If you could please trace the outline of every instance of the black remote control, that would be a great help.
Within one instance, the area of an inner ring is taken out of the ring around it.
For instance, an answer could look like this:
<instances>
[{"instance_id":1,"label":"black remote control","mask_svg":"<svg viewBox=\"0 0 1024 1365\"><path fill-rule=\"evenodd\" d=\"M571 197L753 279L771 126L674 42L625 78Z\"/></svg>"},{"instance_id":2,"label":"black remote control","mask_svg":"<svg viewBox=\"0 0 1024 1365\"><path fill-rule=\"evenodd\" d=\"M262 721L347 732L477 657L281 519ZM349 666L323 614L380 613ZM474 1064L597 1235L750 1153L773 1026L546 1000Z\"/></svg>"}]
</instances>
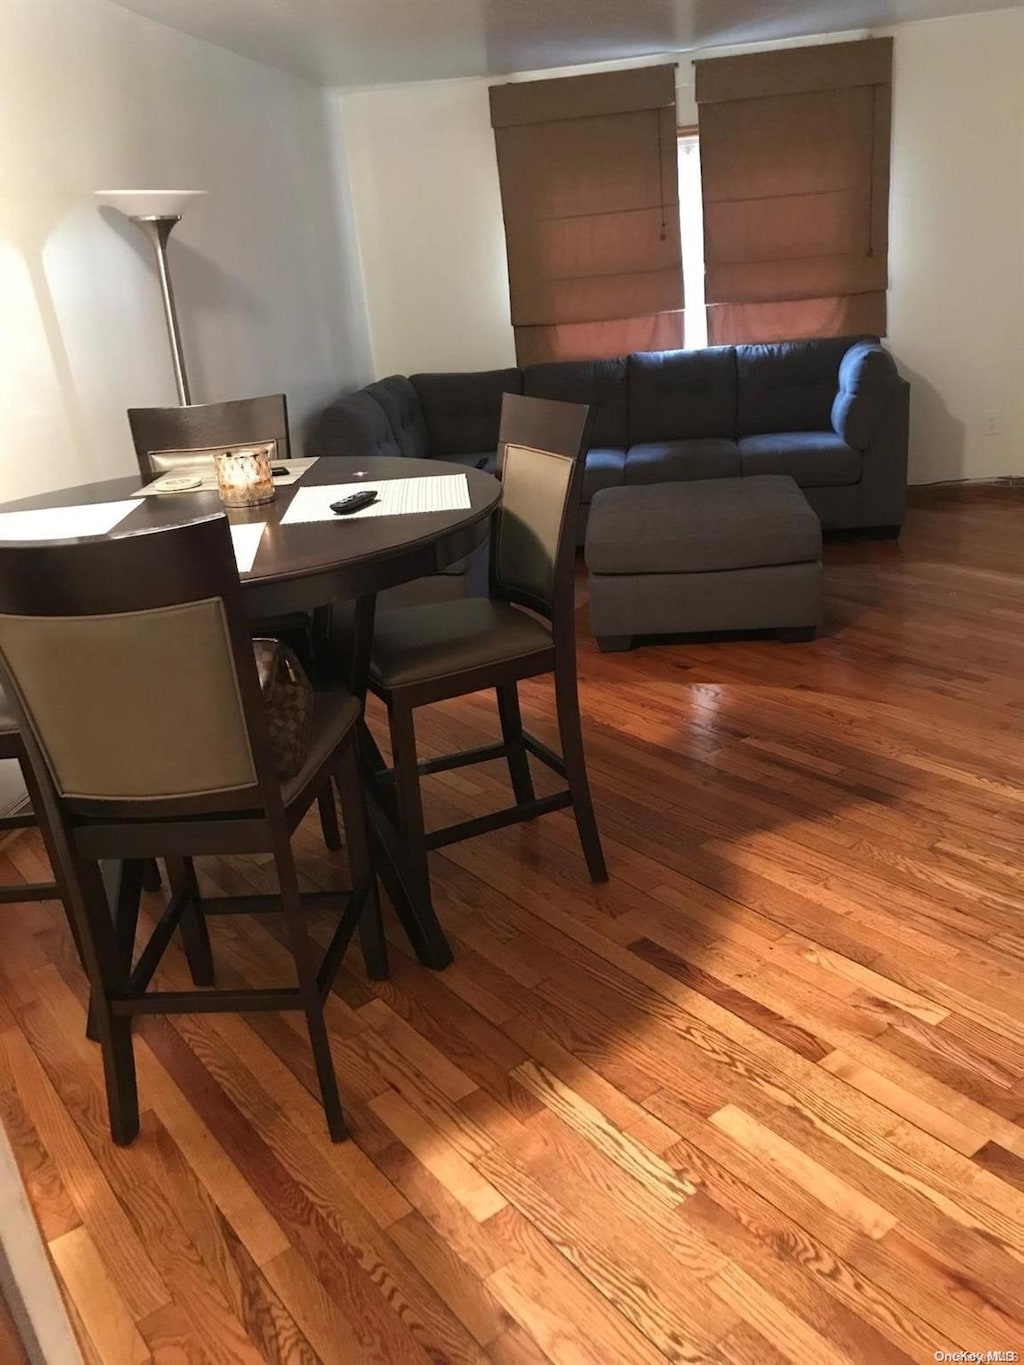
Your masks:
<instances>
[{"instance_id":1,"label":"black remote control","mask_svg":"<svg viewBox=\"0 0 1024 1365\"><path fill-rule=\"evenodd\" d=\"M376 501L378 495L376 490L370 489L365 489L330 504L331 510L338 515L349 515L370 505Z\"/></svg>"}]
</instances>

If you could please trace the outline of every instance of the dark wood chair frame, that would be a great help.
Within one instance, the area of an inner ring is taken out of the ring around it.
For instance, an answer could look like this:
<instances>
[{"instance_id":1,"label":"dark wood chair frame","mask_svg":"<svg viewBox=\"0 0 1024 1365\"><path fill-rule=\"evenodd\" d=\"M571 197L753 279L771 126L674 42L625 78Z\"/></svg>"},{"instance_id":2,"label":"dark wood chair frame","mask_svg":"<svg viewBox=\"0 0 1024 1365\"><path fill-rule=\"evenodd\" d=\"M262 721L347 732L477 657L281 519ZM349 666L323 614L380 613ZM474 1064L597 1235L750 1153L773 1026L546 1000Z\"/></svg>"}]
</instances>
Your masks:
<instances>
[{"instance_id":1,"label":"dark wood chair frame","mask_svg":"<svg viewBox=\"0 0 1024 1365\"><path fill-rule=\"evenodd\" d=\"M35 812L38 807L38 796L33 796L34 778L18 728L2 728L0 732L0 760L13 760L18 762L31 804L30 810L0 817L0 832L35 827L38 822ZM0 904L8 904L41 901L62 898L56 881L0 886Z\"/></svg>"},{"instance_id":2,"label":"dark wood chair frame","mask_svg":"<svg viewBox=\"0 0 1024 1365\"><path fill-rule=\"evenodd\" d=\"M376 777L379 796L390 801L419 877L418 894L430 903L427 852L571 806L591 880L601 883L608 875L590 792L581 729L576 670L575 621L575 537L590 424L588 407L506 394L503 403L498 452L500 478L506 445L519 445L574 458L561 519L551 603L501 584L494 551L500 531L501 506L492 519L490 584L491 596L531 610L552 624L552 647L429 681L389 688L376 685L371 674L370 688L388 708L393 764L389 769L376 751ZM497 759L507 762L515 803L507 808L434 830L425 830L420 777ZM502 731L502 742L425 760L418 760L413 711L422 705L494 688ZM518 692L519 681L553 672L562 755L558 754L523 729ZM540 798L536 795L528 762L529 753L567 781L566 789Z\"/></svg>"},{"instance_id":3,"label":"dark wood chair frame","mask_svg":"<svg viewBox=\"0 0 1024 1365\"><path fill-rule=\"evenodd\" d=\"M128 418L141 474L147 480L157 476L151 458L151 452L175 450L183 451L274 440L278 443L277 459L291 458L291 450L286 397L283 393L214 403L158 408L128 409Z\"/></svg>"},{"instance_id":4,"label":"dark wood chair frame","mask_svg":"<svg viewBox=\"0 0 1024 1365\"><path fill-rule=\"evenodd\" d=\"M39 800L34 775L17 726L0 729L0 760L13 760L18 762L29 799L29 809L0 817L0 831L37 828L39 824L38 816ZM56 879L48 882L0 886L0 905L64 899ZM159 870L155 861L148 860L143 867L143 888L148 891L158 891L162 884Z\"/></svg>"},{"instance_id":5,"label":"dark wood chair frame","mask_svg":"<svg viewBox=\"0 0 1024 1365\"><path fill-rule=\"evenodd\" d=\"M323 1009L344 953L358 927L368 973L377 979L388 976L387 955L369 850L355 746L358 726L354 723L285 806L274 768L260 688L226 519L219 515L165 530L83 542L0 546L0 612L24 616L82 616L139 611L217 598L223 603L237 683L254 762L256 783L239 791L149 800L71 800L58 793L15 678L3 677L34 776L40 823L91 989L91 1021L102 1050L112 1137L119 1144L129 1144L138 1132L139 1114L131 1031L135 1014L304 1010L329 1131L335 1141L346 1135ZM295 987L148 991L175 930L180 929L194 985L213 988L214 968L206 923L208 914L263 913L282 910L299 981ZM314 799L330 789L333 780L341 796L353 884L349 893L300 893L290 838ZM192 859L197 855L272 852L279 881L279 894L205 898L200 896ZM164 858L172 891L166 906L137 959L134 950L145 859ZM340 922L317 966L305 921L306 909L342 908ZM103 860L125 861L117 902L112 915L101 872Z\"/></svg>"}]
</instances>

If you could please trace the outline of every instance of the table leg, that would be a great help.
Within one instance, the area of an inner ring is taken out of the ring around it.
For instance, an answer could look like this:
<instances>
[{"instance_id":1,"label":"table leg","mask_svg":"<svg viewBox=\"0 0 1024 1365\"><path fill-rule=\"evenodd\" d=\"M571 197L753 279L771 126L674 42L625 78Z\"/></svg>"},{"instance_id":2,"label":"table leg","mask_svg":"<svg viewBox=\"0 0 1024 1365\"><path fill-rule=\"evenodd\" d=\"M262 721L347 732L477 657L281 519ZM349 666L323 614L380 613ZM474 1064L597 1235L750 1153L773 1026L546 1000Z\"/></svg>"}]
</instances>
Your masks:
<instances>
[{"instance_id":1,"label":"table leg","mask_svg":"<svg viewBox=\"0 0 1024 1365\"><path fill-rule=\"evenodd\" d=\"M372 855L375 867L417 957L423 965L439 971L453 961L452 952L428 896L412 890L412 881L397 819L392 789L382 776L386 769L383 757L365 721L360 719L357 748L366 803ZM375 595L357 599L349 677L350 690L364 705L367 694L376 600Z\"/></svg>"}]
</instances>

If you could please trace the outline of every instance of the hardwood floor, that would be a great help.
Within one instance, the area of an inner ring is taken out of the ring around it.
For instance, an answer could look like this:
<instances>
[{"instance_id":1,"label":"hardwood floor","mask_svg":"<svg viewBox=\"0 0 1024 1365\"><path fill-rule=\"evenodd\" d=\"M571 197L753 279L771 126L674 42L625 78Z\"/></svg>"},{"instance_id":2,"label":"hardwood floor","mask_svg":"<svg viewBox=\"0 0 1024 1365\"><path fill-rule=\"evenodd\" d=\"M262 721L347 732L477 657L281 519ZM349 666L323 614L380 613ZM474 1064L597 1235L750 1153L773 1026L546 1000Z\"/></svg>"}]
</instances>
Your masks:
<instances>
[{"instance_id":1,"label":"hardwood floor","mask_svg":"<svg viewBox=\"0 0 1024 1365\"><path fill-rule=\"evenodd\" d=\"M612 881L592 888L566 812L431 855L438 910L456 945L456 965L441 975L417 967L396 935L391 982L368 984L355 958L340 975L329 1021L353 1142L330 1146L302 1026L291 1015L138 1020L142 1134L130 1150L108 1142L97 1054L83 1036L83 982L57 906L23 904L0 913L0 1107L89 1361L433 1365L652 1365L665 1360L741 1365L926 1362L938 1352L1024 1350L1024 744L1024 503L1019 492L919 493L900 542L834 541L827 546L828 625L809 646L748 639L643 647L628 655L599 656L581 619L581 690L590 768ZM285 960L273 919L213 924L222 984L266 982ZM425 785L431 821L465 818L503 799L499 765L431 777ZM426 754L498 734L491 696L431 708L420 726ZM259 858L204 862L206 884L229 892L266 884ZM32 834L0 852L0 879L44 875ZM313 885L340 876L311 823L301 836L302 863ZM526 725L553 744L552 701L542 683L522 688ZM172 955L163 980L182 981L183 959Z\"/></svg>"}]
</instances>

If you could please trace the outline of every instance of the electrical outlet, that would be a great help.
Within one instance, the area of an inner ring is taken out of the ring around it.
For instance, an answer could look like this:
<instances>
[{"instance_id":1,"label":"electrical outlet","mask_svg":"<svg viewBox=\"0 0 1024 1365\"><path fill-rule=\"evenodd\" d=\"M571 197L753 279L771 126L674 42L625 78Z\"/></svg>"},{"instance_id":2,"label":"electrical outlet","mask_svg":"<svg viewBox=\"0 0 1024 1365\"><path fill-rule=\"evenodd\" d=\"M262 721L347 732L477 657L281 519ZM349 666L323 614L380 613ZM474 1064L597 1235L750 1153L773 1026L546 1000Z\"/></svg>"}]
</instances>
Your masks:
<instances>
[{"instance_id":1,"label":"electrical outlet","mask_svg":"<svg viewBox=\"0 0 1024 1365\"><path fill-rule=\"evenodd\" d=\"M999 414L997 410L986 410L983 414L983 432L985 436L994 436L999 434Z\"/></svg>"}]
</instances>

